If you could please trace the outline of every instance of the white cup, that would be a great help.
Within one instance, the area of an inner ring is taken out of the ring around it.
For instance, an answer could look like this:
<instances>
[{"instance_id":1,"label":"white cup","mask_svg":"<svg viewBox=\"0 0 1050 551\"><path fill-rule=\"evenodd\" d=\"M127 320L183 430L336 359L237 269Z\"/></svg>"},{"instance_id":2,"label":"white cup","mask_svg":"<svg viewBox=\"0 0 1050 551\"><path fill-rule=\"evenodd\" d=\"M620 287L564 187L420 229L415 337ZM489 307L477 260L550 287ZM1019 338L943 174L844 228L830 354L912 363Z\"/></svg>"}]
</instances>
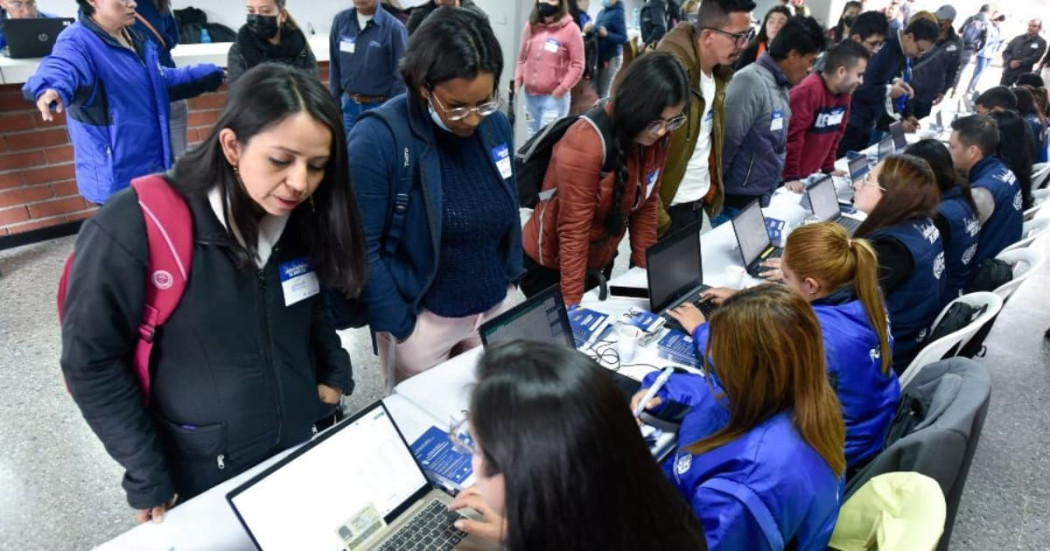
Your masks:
<instances>
[{"instance_id":1,"label":"white cup","mask_svg":"<svg viewBox=\"0 0 1050 551\"><path fill-rule=\"evenodd\" d=\"M727 287L734 289L742 289L747 273L744 267L736 265L730 265L725 268Z\"/></svg>"},{"instance_id":2,"label":"white cup","mask_svg":"<svg viewBox=\"0 0 1050 551\"><path fill-rule=\"evenodd\" d=\"M637 350L638 345L643 335L642 329L632 325L620 325L617 330L618 338L618 351L620 364L629 363L633 361Z\"/></svg>"}]
</instances>

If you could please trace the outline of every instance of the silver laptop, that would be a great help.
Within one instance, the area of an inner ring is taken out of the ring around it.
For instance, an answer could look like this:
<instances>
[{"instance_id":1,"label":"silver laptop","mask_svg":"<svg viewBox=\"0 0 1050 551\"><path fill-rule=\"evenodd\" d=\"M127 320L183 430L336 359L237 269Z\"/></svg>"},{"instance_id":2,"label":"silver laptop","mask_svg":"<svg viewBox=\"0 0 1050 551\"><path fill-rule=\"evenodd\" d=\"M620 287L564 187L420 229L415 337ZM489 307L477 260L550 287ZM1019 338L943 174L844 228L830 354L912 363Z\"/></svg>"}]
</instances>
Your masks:
<instances>
[{"instance_id":1,"label":"silver laptop","mask_svg":"<svg viewBox=\"0 0 1050 551\"><path fill-rule=\"evenodd\" d=\"M857 219L845 216L841 211L834 185L830 177L824 177L813 184L807 189L807 193L813 214L822 220L835 222L844 227L848 232L852 236L860 225L861 221Z\"/></svg>"},{"instance_id":2,"label":"silver laptop","mask_svg":"<svg viewBox=\"0 0 1050 551\"><path fill-rule=\"evenodd\" d=\"M384 405L379 401L351 418L339 424L228 494L226 498L257 548L266 551L356 551L424 549L463 550L499 549L496 545L466 535L451 524L461 515L447 510L452 497L430 484Z\"/></svg>"},{"instance_id":3,"label":"silver laptop","mask_svg":"<svg viewBox=\"0 0 1050 551\"><path fill-rule=\"evenodd\" d=\"M889 156L893 154L895 149L894 139L891 137L886 137L878 143L877 155L877 160L880 162L884 160Z\"/></svg>"},{"instance_id":4,"label":"silver laptop","mask_svg":"<svg viewBox=\"0 0 1050 551\"><path fill-rule=\"evenodd\" d=\"M907 140L902 122L898 121L897 122L891 123L889 127L890 136L893 140L894 147L896 151L903 151L907 146Z\"/></svg>"}]
</instances>

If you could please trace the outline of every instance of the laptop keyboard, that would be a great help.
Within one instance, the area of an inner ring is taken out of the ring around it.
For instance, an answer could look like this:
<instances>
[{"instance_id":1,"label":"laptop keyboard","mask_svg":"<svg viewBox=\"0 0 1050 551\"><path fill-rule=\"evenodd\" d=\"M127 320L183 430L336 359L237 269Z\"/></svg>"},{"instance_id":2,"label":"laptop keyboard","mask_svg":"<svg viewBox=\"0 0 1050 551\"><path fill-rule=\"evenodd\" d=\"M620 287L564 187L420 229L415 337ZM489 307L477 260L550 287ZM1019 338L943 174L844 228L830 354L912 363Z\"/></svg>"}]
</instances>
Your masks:
<instances>
[{"instance_id":1,"label":"laptop keyboard","mask_svg":"<svg viewBox=\"0 0 1050 551\"><path fill-rule=\"evenodd\" d=\"M851 235L858 229L862 222L857 219L845 216L839 216L836 220L836 222L846 229Z\"/></svg>"},{"instance_id":2,"label":"laptop keyboard","mask_svg":"<svg viewBox=\"0 0 1050 551\"><path fill-rule=\"evenodd\" d=\"M434 500L416 515L404 526L392 535L385 543L378 547L378 551L421 550L432 551L451 551L468 535L453 526L453 522L462 517L457 512L449 511L445 505L439 501Z\"/></svg>"},{"instance_id":3,"label":"laptop keyboard","mask_svg":"<svg viewBox=\"0 0 1050 551\"><path fill-rule=\"evenodd\" d=\"M716 307L715 303L711 300L703 301L698 300L691 303L699 309L706 319L710 319L712 312ZM661 316L666 320L665 327L672 330L676 330L684 333L685 331L682 325L668 313L666 313Z\"/></svg>"}]
</instances>

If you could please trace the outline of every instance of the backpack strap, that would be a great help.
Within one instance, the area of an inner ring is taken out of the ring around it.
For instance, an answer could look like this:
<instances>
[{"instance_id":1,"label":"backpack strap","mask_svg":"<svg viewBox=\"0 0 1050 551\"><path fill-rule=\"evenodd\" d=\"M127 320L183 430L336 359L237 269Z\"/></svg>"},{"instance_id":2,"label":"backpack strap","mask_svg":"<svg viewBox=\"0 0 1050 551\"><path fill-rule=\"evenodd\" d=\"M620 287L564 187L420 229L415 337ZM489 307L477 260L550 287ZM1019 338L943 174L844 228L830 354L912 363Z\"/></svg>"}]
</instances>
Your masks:
<instances>
[{"instance_id":1,"label":"backpack strap","mask_svg":"<svg viewBox=\"0 0 1050 551\"><path fill-rule=\"evenodd\" d=\"M135 373L142 389L144 400L148 406L150 399L150 360L156 329L167 321L180 301L188 283L193 251L193 230L192 217L186 201L158 174L132 180L131 185L136 192L146 225L148 252L146 292L142 321L139 326L134 358Z\"/></svg>"},{"instance_id":2,"label":"backpack strap","mask_svg":"<svg viewBox=\"0 0 1050 551\"><path fill-rule=\"evenodd\" d=\"M396 187L393 190L393 205L391 219L383 251L389 256L395 254L403 234L410 200L410 192L412 188L417 157L413 141L408 126L402 122L393 121L390 113L385 110L377 109L366 114L377 117L385 123L394 135L395 147L400 163L400 169Z\"/></svg>"},{"instance_id":3,"label":"backpack strap","mask_svg":"<svg viewBox=\"0 0 1050 551\"><path fill-rule=\"evenodd\" d=\"M603 162L601 172L602 177L616 169L616 164L618 159L617 150L615 147L615 138L613 122L606 112L604 107L609 100L605 100L600 102L585 113L580 117L586 120L594 127L600 138L602 143L602 148Z\"/></svg>"}]
</instances>

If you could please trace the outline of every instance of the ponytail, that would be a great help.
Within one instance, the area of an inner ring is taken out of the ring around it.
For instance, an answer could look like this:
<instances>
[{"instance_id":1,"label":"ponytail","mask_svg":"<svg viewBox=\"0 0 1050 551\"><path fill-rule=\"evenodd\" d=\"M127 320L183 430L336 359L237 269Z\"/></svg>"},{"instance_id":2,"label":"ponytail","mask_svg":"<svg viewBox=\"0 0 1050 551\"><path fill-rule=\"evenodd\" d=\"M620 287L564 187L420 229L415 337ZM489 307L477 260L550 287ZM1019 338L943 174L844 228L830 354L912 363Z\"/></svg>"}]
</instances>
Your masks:
<instances>
[{"instance_id":1,"label":"ponytail","mask_svg":"<svg viewBox=\"0 0 1050 551\"><path fill-rule=\"evenodd\" d=\"M869 320L878 337L881 352L882 374L889 374L892 364L892 352L889 341L888 317L879 285L878 276L878 261L876 253L867 240L856 238L848 240L850 251L854 258L855 269L853 279L855 292L863 304Z\"/></svg>"}]
</instances>

